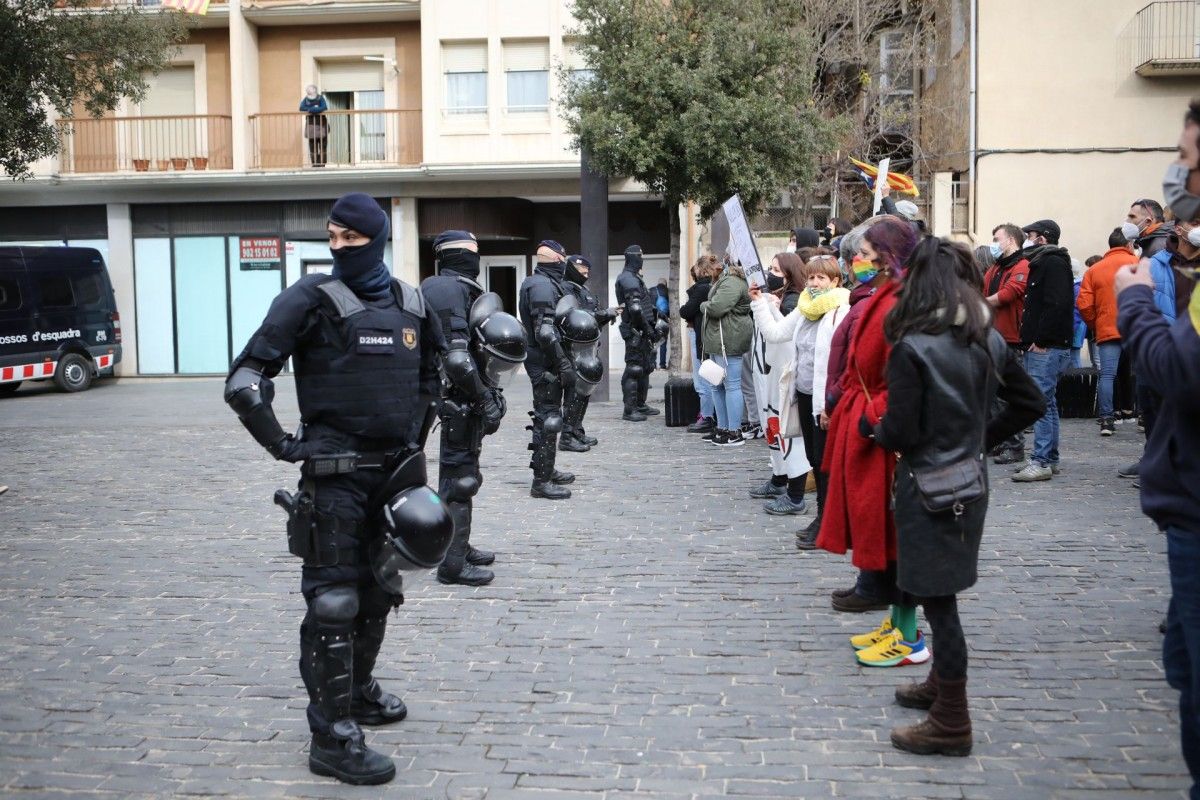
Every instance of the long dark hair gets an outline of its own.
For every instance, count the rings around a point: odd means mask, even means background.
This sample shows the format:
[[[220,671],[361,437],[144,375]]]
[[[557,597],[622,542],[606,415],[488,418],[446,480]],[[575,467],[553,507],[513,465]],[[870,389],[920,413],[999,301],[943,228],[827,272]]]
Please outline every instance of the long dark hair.
[[[803,291],[806,285],[807,279],[804,269],[804,262],[798,254],[784,252],[774,257],[778,262],[785,281],[784,286],[777,292],[781,297],[792,291],[799,292]]]
[[[893,345],[909,333],[937,334],[951,329],[963,344],[977,343],[986,347],[992,320],[982,295],[982,280],[972,254],[965,246],[945,239],[930,237],[921,242],[909,257],[908,266],[896,304],[884,320],[884,333]]]

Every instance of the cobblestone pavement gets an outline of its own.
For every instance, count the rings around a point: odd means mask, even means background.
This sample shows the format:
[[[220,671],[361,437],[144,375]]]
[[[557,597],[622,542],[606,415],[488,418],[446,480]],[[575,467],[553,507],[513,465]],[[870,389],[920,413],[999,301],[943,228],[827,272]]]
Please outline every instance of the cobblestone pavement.
[[[109,381],[80,396],[31,387],[0,403],[0,507],[0,793],[12,796],[161,797],[165,796],[470,798],[540,800],[731,797],[920,797],[924,798],[1181,797],[1188,782],[1177,745],[1177,696],[1163,682],[1158,625],[1168,598],[1163,539],[1137,510],[1136,490],[1114,470],[1137,455],[1141,438],[1130,424],[1103,441],[1091,422],[1064,423],[1064,473],[1052,482],[1019,488],[998,467],[978,586],[961,602],[972,658],[970,691],[977,745],[969,759],[918,758],[891,749],[889,728],[918,718],[890,700],[896,683],[924,676],[924,667],[871,671],[855,666],[846,636],[874,626],[879,617],[834,614],[827,596],[853,577],[846,558],[794,550],[792,533],[809,519],[768,517],[745,491],[768,473],[764,444],[719,450],[661,422],[621,423],[617,404],[594,404],[587,426],[602,442],[591,454],[564,454],[560,462],[580,475],[568,505],[529,499],[526,442],[527,383],[518,376],[503,429],[485,445],[485,483],[476,509],[476,542],[499,551],[496,583],[476,589],[428,584],[412,591],[390,628],[378,676],[411,707],[405,723],[368,733],[370,743],[397,759],[397,780],[370,792],[309,775],[302,691],[295,664],[301,608],[298,565],[285,551],[282,513],[269,503],[273,489],[293,482],[294,469],[262,454],[221,403],[219,380]],[[294,420],[294,393],[284,380],[278,405],[285,420]]]

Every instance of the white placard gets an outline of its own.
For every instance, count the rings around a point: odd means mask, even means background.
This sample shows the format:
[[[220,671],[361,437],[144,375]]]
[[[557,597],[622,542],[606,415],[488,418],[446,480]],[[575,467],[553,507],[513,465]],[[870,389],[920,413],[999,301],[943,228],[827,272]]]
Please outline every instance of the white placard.
[[[882,204],[882,187],[887,180],[890,164],[890,158],[884,158],[879,162],[878,169],[875,181],[873,211],[873,215],[879,215]]]
[[[765,286],[766,278],[750,228],[746,219],[739,195],[735,194],[721,205],[729,227],[729,242],[728,249],[732,258],[740,263],[751,286]]]

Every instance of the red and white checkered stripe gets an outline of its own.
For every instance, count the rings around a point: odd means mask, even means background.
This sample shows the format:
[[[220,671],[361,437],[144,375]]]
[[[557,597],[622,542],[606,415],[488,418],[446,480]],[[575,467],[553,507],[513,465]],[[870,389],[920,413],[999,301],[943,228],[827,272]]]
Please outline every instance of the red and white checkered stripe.
[[[4,367],[0,368],[0,383],[47,377],[53,377],[57,364],[54,360],[39,363]]]
[[[4,367],[0,367],[0,383],[52,377],[55,373],[58,362],[48,360],[40,363]],[[94,357],[95,365],[98,370],[107,368],[113,365],[114,357],[111,353]]]

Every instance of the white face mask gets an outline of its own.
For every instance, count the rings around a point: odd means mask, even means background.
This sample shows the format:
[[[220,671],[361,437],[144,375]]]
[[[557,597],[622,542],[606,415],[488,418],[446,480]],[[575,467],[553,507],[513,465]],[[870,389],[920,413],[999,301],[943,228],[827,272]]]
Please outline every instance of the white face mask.
[[[785,249],[787,253],[795,253],[797,248],[795,243],[788,243]]]
[[[1200,225],[1190,230],[1186,238],[1189,243],[1196,247],[1200,247]]]
[[[1121,226],[1122,234],[1128,242],[1132,242],[1139,238],[1141,231],[1139,226],[1132,222],[1126,221]]]
[[[1023,249],[1027,249],[1038,246],[1036,240],[1032,239],[1027,239],[1023,244]]]

